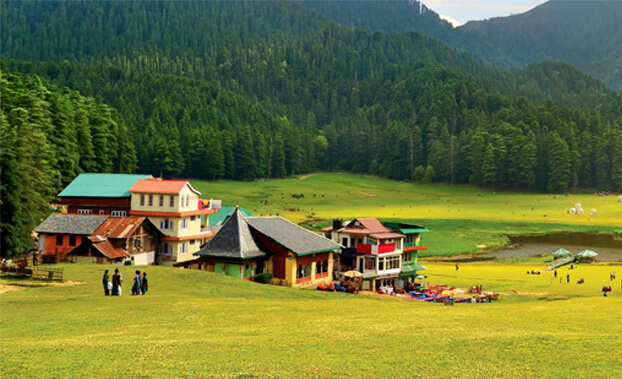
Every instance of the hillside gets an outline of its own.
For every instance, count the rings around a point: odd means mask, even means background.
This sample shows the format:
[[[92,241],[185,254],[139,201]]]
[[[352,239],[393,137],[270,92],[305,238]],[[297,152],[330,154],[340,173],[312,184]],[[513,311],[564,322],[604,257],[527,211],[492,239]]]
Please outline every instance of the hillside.
[[[258,284],[202,271],[152,266],[138,269],[148,271],[150,287],[145,296],[129,297],[130,277],[135,267],[120,267],[125,279],[123,297],[104,297],[101,282],[104,265],[64,265],[65,285],[53,285],[21,279],[1,279],[2,315],[0,346],[3,363],[0,369],[1,377],[181,377],[338,377],[355,376],[396,378],[416,375],[441,378],[490,376],[514,378],[528,376],[568,377],[573,376],[620,377],[622,362],[617,350],[622,341],[621,294],[615,289],[607,299],[601,296],[602,278],[607,277],[612,266],[583,266],[578,269],[585,281],[584,285],[549,283],[551,275],[525,275],[525,271],[543,265],[500,265],[462,264],[458,276],[452,265],[426,263],[429,282],[461,287],[480,285],[486,290],[501,292],[501,300],[490,304],[460,304],[450,307],[384,297],[308,291]]]
[[[619,24],[622,19],[622,2],[616,1],[549,1],[523,14],[480,21],[471,21],[458,29],[469,32],[499,49],[520,64],[524,64],[546,60],[561,60],[574,65],[585,72],[603,80],[609,86],[617,90],[622,89],[622,29]]]

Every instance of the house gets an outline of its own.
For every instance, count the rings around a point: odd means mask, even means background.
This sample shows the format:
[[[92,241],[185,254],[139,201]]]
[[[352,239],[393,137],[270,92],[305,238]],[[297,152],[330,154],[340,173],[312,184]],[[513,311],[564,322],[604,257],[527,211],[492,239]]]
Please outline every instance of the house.
[[[256,274],[264,272],[267,261],[267,250],[261,246],[257,236],[252,233],[241,209],[233,208],[233,212],[215,236],[210,240],[194,255],[199,257],[192,261],[181,263],[183,267],[219,273],[238,278],[245,278],[252,277]]]
[[[154,226],[143,217],[119,217],[65,214],[53,213],[34,230],[39,234],[39,243],[38,248],[44,262],[56,262],[64,260],[79,261],[87,261],[95,263],[118,263],[133,262],[137,264],[146,264],[153,263],[153,258],[160,234]]]
[[[129,190],[131,194],[131,206],[130,215],[134,216],[147,217],[164,235],[160,240],[156,260],[157,264],[170,265],[194,259],[193,254],[199,250],[201,245],[215,235],[209,226],[209,215],[217,212],[217,201],[199,199],[201,193],[192,187],[187,180],[178,180],[139,179]]]
[[[215,237],[210,241],[196,254],[198,258],[191,262],[185,262],[183,266],[217,272],[227,275],[244,278],[262,272],[273,273],[276,282],[282,285],[299,288],[313,288],[320,284],[327,284],[333,281],[333,263],[334,253],[341,249],[340,245],[280,217],[245,217],[237,208]]]
[[[131,196],[129,189],[135,184],[137,180],[152,178],[150,175],[110,174],[87,173],[83,173],[74,179],[58,196],[61,200],[61,204],[67,207],[67,213],[72,214],[103,215],[117,217],[123,217],[128,215],[131,208]]]
[[[374,290],[388,286],[402,287],[407,279],[416,276],[417,271],[426,269],[417,262],[417,251],[427,249],[421,245],[420,233],[428,230],[419,226],[404,224],[384,224],[374,218],[358,218],[344,224],[340,219],[333,220],[333,226],[323,229],[325,236],[346,246],[341,252],[338,257],[336,268],[338,275],[349,270],[357,270],[363,274],[363,289]]]

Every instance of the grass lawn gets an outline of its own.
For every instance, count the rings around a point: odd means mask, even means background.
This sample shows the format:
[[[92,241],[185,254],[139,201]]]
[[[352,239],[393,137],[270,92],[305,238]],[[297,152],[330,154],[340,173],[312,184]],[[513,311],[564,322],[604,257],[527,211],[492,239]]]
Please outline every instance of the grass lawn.
[[[617,196],[599,196],[592,194],[557,195],[537,194],[521,194],[511,191],[494,193],[489,190],[464,186],[428,185],[393,181],[351,174],[323,173],[294,179],[254,182],[242,182],[222,181],[212,182],[192,181],[193,185],[207,197],[222,199],[225,204],[240,205],[259,215],[277,214],[297,223],[303,222],[315,230],[329,225],[332,218],[376,217],[384,220],[397,219],[402,221],[423,224],[432,231],[423,236],[424,244],[429,247],[428,255],[454,255],[479,251],[476,245],[485,245],[493,249],[505,245],[508,241],[505,235],[544,233],[564,231],[622,233],[622,203],[617,202]],[[566,210],[579,202],[587,212],[592,208],[597,208],[597,215],[569,215]],[[293,194],[303,194],[304,198],[293,198]]]
[[[553,274],[525,275],[527,270],[544,268],[542,263],[506,264],[461,264],[458,271],[450,264],[429,263],[429,281],[462,287],[480,284],[486,289],[501,292],[501,300],[490,304],[457,304],[453,307],[382,297],[308,291],[251,283],[211,273],[149,266],[150,290],[145,297],[104,298],[100,280],[104,265],[65,265],[65,276],[73,285],[53,286],[27,280],[1,279],[0,363],[2,377],[239,377],[609,377],[622,377],[622,292],[620,288],[622,266],[584,265],[575,270],[561,269],[560,275],[571,274],[571,284],[550,283]],[[132,268],[123,267],[125,293],[129,293]],[[600,288],[611,283],[615,290],[608,298],[603,298]],[[608,272],[618,271],[617,281],[609,282]],[[576,285],[578,278],[585,278],[586,284]]]

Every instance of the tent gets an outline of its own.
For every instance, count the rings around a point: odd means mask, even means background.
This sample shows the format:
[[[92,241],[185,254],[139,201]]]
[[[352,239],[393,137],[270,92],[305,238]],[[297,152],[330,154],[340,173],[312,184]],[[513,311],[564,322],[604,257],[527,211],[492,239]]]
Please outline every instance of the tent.
[[[570,252],[562,248],[556,250],[551,253],[552,255],[561,257],[562,256],[570,256],[571,254]]]

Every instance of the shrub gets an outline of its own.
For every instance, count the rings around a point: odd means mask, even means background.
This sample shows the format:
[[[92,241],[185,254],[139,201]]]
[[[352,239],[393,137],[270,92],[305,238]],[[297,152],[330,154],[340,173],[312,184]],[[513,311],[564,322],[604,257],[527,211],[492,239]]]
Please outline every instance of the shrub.
[[[273,274],[269,273],[260,273],[262,274],[258,274],[253,277],[253,281],[257,282],[258,283],[263,283],[265,284],[270,283],[274,276]]]

